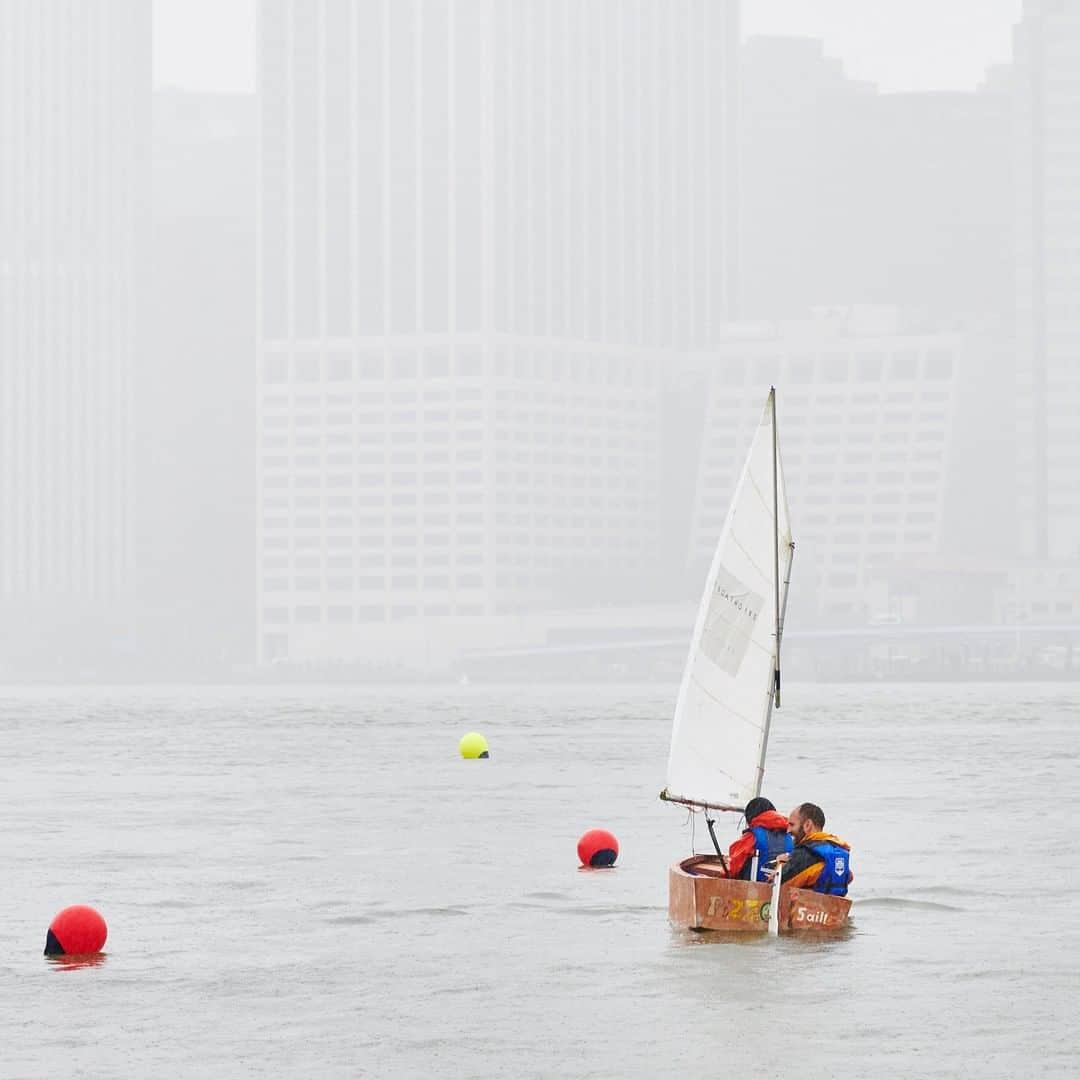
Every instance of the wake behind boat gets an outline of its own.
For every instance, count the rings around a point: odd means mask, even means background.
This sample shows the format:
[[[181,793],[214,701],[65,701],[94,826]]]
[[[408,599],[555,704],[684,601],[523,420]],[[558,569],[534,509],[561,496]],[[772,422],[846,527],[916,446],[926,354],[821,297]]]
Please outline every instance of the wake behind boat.
[[[709,571],[676,704],[664,800],[685,805],[695,812],[714,810],[742,813],[749,800],[760,795],[773,707],[781,705],[780,646],[794,549],[777,435],[775,389],[771,390],[743,467]],[[851,902],[842,897],[729,877],[710,823],[716,856],[697,855],[674,864],[669,870],[669,917],[677,926],[756,933],[795,929],[833,929],[845,923]]]

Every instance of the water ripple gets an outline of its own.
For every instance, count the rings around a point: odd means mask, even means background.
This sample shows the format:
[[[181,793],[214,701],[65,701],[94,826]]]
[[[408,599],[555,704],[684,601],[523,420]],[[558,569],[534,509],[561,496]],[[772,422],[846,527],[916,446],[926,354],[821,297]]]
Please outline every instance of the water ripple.
[[[958,906],[934,901],[920,900],[903,897],[870,897],[862,899],[857,898],[853,900],[853,905],[861,910],[868,907],[885,907],[907,909],[939,910],[961,912],[968,909]]]

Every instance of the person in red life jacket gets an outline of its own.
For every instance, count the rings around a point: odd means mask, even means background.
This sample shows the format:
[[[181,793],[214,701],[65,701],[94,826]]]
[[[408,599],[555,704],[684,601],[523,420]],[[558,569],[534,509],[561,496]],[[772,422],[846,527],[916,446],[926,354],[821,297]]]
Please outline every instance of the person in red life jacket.
[[[789,821],[782,814],[778,813],[770,800],[761,796],[751,799],[745,808],[744,815],[747,825],[740,838],[730,846],[727,861],[728,877],[749,880],[755,852],[758,856],[757,881],[766,881],[765,869],[778,855],[793,851],[793,839],[789,832]]]
[[[782,867],[782,883],[831,895],[844,896],[854,877],[850,869],[850,845],[824,830],[825,816],[820,807],[811,803],[803,803],[789,814],[789,828],[795,842],[794,850],[788,855],[781,854],[776,860]]]

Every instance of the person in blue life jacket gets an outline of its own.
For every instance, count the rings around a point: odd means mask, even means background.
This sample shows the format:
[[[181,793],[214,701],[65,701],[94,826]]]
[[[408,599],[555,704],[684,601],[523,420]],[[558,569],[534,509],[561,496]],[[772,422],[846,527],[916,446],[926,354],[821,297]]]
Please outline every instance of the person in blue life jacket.
[[[845,896],[854,877],[850,867],[850,845],[834,835],[824,831],[825,815],[820,807],[811,803],[804,803],[794,809],[789,816],[789,829],[794,840],[794,848],[790,855],[781,853],[775,861],[781,865],[781,879],[784,884],[832,895]],[[775,873],[770,871],[767,876],[770,881]]]
[[[766,881],[765,869],[778,855],[792,852],[794,843],[789,831],[789,820],[776,811],[774,804],[766,798],[758,796],[750,800],[745,807],[744,816],[747,825],[740,838],[731,845],[727,859],[728,877],[750,880],[755,853],[758,859],[756,881]]]

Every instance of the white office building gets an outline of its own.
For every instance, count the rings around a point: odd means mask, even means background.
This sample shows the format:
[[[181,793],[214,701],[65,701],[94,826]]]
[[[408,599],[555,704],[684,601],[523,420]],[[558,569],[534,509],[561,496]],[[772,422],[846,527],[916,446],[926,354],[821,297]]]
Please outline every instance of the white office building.
[[[260,177],[259,181],[258,632],[260,659],[361,659],[375,637],[392,638],[390,625],[442,618],[482,620],[547,606],[633,596],[657,558],[658,416],[656,382],[665,359],[715,339],[726,316],[733,283],[734,4],[433,0],[413,5],[374,0],[262,0],[259,6]]]
[[[869,574],[876,568],[938,553],[942,541],[954,412],[965,351],[965,339],[955,334],[899,334],[888,312],[860,310],[821,312],[812,322],[753,326],[696,361],[710,375],[691,543],[691,558],[703,564],[712,556],[747,448],[771,384],[778,389],[778,429],[796,547],[791,602],[805,620],[861,621],[884,614],[866,610]]]

